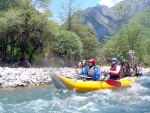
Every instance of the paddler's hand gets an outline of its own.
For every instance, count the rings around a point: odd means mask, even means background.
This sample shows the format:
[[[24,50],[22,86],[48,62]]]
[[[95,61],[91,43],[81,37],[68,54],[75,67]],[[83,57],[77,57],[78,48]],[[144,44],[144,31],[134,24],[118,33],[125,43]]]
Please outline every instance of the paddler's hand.
[[[79,77],[83,77],[83,75],[78,75]]]
[[[106,77],[108,73],[104,73],[104,77]]]
[[[83,78],[83,75],[78,75],[78,79],[79,79]]]
[[[110,73],[110,70],[107,70],[107,73]]]

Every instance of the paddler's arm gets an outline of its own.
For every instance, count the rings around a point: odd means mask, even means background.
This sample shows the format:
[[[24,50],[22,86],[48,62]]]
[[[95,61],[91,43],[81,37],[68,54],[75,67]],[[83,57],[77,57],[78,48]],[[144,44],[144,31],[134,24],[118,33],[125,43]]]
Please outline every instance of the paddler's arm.
[[[96,78],[96,80],[100,78],[100,72],[98,68],[94,68],[95,80]]]
[[[88,67],[87,65],[85,68],[82,68],[84,69],[77,74],[82,75],[86,74]]]
[[[114,71],[108,70],[107,73],[118,74],[120,72],[118,71]]]

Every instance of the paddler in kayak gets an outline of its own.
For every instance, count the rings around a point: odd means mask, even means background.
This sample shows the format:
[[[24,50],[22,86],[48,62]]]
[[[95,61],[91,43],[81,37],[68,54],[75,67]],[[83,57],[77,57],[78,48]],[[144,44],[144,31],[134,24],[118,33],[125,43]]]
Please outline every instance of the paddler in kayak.
[[[110,78],[108,79],[116,80],[120,78],[121,76],[121,67],[118,63],[118,58],[112,58],[112,61],[111,59],[112,64],[110,68],[111,69],[106,72],[110,75]]]
[[[90,58],[92,59],[89,59],[88,66],[84,67],[82,71],[78,73],[79,75],[79,77],[83,77],[83,75],[86,75],[86,78],[85,76],[86,80],[98,80],[100,77],[100,71],[99,70],[97,66],[96,68],[96,60],[94,58]]]

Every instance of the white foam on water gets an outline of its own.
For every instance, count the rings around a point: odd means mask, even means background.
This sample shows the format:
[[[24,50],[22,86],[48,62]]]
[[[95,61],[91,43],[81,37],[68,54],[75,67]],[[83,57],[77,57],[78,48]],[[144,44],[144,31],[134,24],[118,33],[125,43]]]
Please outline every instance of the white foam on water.
[[[146,83],[144,82],[150,82],[150,76],[142,76],[138,78],[137,77],[137,82],[139,82],[144,83],[142,82]]]
[[[40,99],[31,101],[30,102],[25,104],[24,102],[25,105],[22,107],[26,110],[32,111],[36,113],[42,111],[44,111],[46,107],[47,108],[49,106],[49,102],[47,101],[41,100],[43,99]]]
[[[103,90],[97,90],[100,92],[105,94],[109,94],[113,91],[110,89],[105,89]]]
[[[65,89],[63,89],[62,92],[64,93],[68,93],[69,90]]]
[[[111,92],[112,94],[112,90],[110,89],[105,89],[103,90],[99,90],[92,92],[87,93],[80,95],[74,95],[72,100],[70,101],[73,101],[76,105],[74,106],[78,106],[78,107],[77,111],[79,112],[81,111],[84,112],[82,111],[87,112],[96,112],[100,113],[102,108],[103,110],[107,107],[115,108],[116,106],[113,105],[109,103],[110,97]]]
[[[80,102],[84,101],[89,97],[83,96],[78,96],[74,95],[72,99],[72,101],[75,101]]]
[[[143,86],[139,83],[135,83],[133,84],[132,84],[130,88],[127,88],[128,92],[132,92],[139,93],[148,91],[149,89]]]
[[[141,100],[147,102],[149,102],[150,104],[150,96],[146,95],[145,96],[141,96]]]
[[[149,89],[144,87],[139,83],[136,83],[132,84],[132,86],[124,89],[122,89],[117,91],[117,90],[113,92],[108,95],[110,97],[114,97],[110,100],[115,102],[116,100],[123,105],[127,107],[127,105],[136,105],[141,103],[141,104],[145,102],[142,102],[146,100],[144,99],[149,99],[150,97],[150,96],[143,96],[144,93],[148,91],[149,91]]]
[[[68,112],[72,113],[72,111],[77,111],[78,110],[78,106],[77,108],[76,103],[78,102],[74,101],[73,102],[72,95],[71,95],[66,98],[65,96],[64,98],[59,95],[60,96],[57,96],[53,97],[51,101],[49,101],[50,106],[49,111],[50,112],[54,112],[59,113],[60,110],[62,112],[60,113],[64,113]]]
[[[109,95],[111,94],[112,90],[110,89],[105,89],[103,90],[99,90],[91,92],[86,93],[79,95],[74,94],[69,98],[73,101],[78,102],[82,102],[87,101],[92,98],[93,99],[94,98],[96,100],[100,101],[109,99]]]
[[[1,102],[0,103],[0,113],[5,113],[5,111],[3,107],[1,106],[3,106]]]
[[[95,112],[100,110],[98,108],[97,110],[97,105],[96,104],[92,102],[88,102],[88,103],[80,107],[79,106],[79,111],[86,110],[88,109],[90,113],[91,112]]]
[[[51,108],[52,109],[56,107],[59,107],[60,105],[60,107],[64,105],[65,104],[62,104],[63,101],[56,97],[55,96],[51,102],[52,105]]]

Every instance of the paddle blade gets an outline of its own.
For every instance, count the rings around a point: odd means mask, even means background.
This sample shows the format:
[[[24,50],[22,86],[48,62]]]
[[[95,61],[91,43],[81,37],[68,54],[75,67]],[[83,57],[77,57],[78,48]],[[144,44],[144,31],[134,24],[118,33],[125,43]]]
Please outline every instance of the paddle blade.
[[[105,81],[106,83],[112,86],[117,87],[121,87],[121,82],[114,80],[109,79]]]

